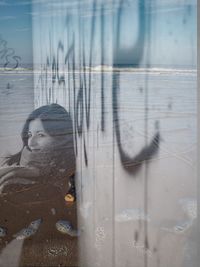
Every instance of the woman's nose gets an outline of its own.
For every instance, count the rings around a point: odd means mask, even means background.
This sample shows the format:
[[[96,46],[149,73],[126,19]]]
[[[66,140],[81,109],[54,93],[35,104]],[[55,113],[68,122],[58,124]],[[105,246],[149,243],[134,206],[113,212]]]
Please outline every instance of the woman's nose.
[[[36,136],[32,136],[30,137],[29,137],[28,141],[28,145],[30,149],[33,149],[37,147],[37,137]]]

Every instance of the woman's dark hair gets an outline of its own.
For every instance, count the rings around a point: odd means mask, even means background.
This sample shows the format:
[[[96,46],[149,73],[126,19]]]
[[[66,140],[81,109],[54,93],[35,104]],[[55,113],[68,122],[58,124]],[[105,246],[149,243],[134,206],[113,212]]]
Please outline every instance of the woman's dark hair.
[[[50,135],[54,136],[59,135],[59,136],[63,135],[63,137],[71,135],[71,147],[73,147],[73,129],[71,117],[67,111],[61,106],[57,104],[52,104],[48,105],[42,106],[33,111],[28,117],[24,125],[21,133],[21,137],[23,144],[22,149],[17,153],[13,155],[6,157],[5,164],[10,165],[8,166],[15,164],[19,165],[20,160],[21,156],[21,153],[24,147],[28,145],[28,136],[29,126],[30,122],[36,119],[40,119],[46,132]],[[49,125],[53,125],[53,127],[49,127]],[[48,123],[53,121],[53,124]]]

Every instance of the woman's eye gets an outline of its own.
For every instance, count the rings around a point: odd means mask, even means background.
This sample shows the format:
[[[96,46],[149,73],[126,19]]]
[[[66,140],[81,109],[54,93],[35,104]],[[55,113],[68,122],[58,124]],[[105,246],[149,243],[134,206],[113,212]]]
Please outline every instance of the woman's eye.
[[[44,137],[46,135],[42,133],[38,133],[39,138],[40,137]]]
[[[29,133],[27,134],[28,138],[32,137],[32,135],[33,134]]]

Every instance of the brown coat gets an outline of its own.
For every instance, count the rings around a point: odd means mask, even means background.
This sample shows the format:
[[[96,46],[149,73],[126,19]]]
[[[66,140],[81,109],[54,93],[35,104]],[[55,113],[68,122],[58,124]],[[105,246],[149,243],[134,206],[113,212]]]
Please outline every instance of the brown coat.
[[[56,228],[55,225],[58,220],[65,220],[70,221],[75,229],[77,229],[77,215],[76,202],[67,207],[63,194],[59,188],[48,184],[20,189],[11,190],[11,192],[0,196],[0,208],[1,212],[0,221],[0,226],[7,228],[7,235],[1,239],[0,246],[1,249],[5,248],[7,244],[14,239],[13,235],[17,233],[24,228],[28,227],[31,222],[42,218],[42,222],[38,230],[35,234],[24,241],[20,261],[20,266],[78,266],[78,241],[77,237],[70,237],[69,235],[60,233]]]

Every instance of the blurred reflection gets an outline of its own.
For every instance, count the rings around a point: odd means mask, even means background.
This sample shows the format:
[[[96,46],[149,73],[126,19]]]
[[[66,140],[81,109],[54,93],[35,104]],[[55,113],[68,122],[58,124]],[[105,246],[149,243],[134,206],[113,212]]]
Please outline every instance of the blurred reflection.
[[[38,263],[40,266],[52,264],[77,264],[77,226],[75,198],[75,179],[74,181],[76,167],[74,150],[72,120],[69,114],[64,108],[57,104],[51,104],[39,108],[35,110],[30,114],[25,123],[21,135],[23,145],[21,150],[16,154],[6,157],[4,165],[0,170],[0,202],[1,210],[3,215],[0,220],[1,232],[2,241],[0,245],[2,249],[15,238],[18,240],[24,240],[21,258],[19,262],[20,266]]]

